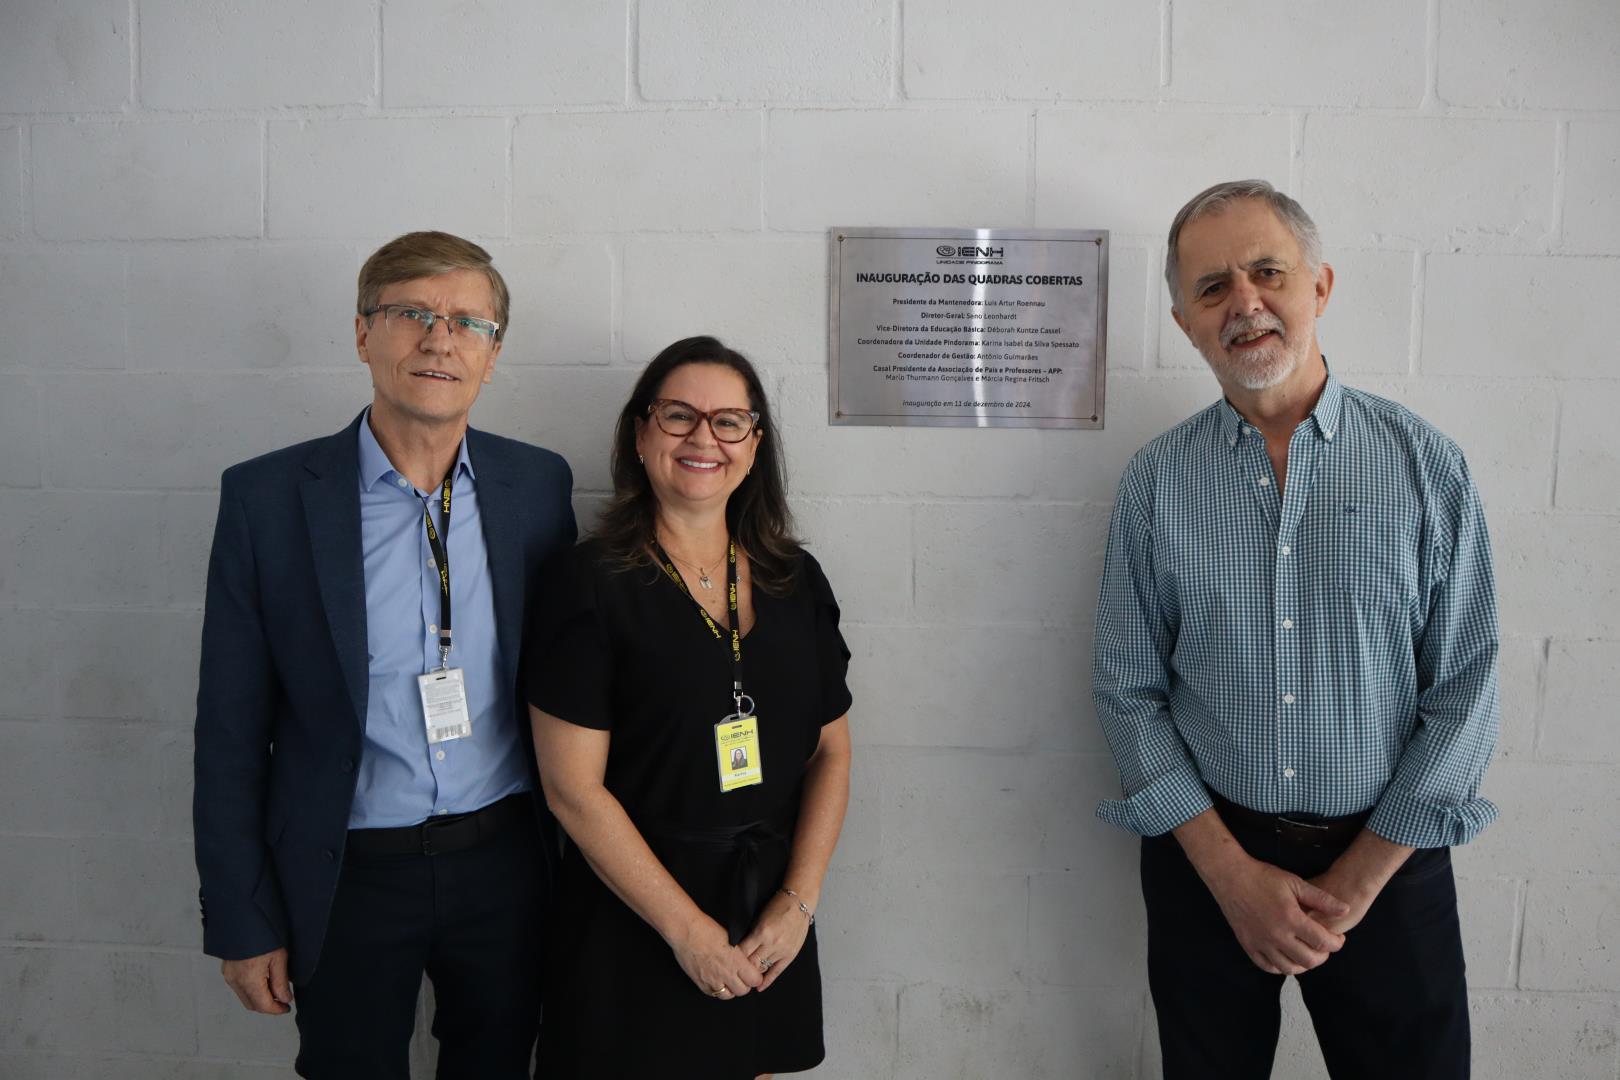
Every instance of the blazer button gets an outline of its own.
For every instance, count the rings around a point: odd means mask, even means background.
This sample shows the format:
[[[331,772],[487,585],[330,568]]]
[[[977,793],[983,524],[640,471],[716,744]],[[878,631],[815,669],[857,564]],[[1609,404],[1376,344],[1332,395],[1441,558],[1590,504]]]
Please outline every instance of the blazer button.
[[[345,757],[341,760],[340,765],[341,771],[345,773],[349,773],[353,771],[354,767],[354,761],[350,758]]]
[[[331,849],[325,849],[322,854],[325,861],[330,862],[335,861],[335,852]]]

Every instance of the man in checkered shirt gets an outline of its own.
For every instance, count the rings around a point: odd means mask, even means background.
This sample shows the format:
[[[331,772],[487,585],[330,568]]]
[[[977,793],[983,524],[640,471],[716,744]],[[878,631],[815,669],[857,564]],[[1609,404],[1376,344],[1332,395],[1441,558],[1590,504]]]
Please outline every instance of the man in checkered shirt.
[[[1165,273],[1176,321],[1216,373],[1224,398],[1147,444],[1125,469],[1112,519],[1096,620],[1094,700],[1122,776],[1124,797],[1101,804],[1099,817],[1143,836],[1141,871],[1149,934],[1149,972],[1167,1077],[1268,1077],[1276,1048],[1283,979],[1295,975],[1334,1077],[1467,1077],[1470,1029],[1450,846],[1472,840],[1497,814],[1477,793],[1498,733],[1497,628],[1490,550],[1479,497],[1457,444],[1405,408],[1338,383],[1319,349],[1314,329],[1334,286],[1313,222],[1297,202],[1260,180],[1213,186],[1182,208],[1171,227]]]

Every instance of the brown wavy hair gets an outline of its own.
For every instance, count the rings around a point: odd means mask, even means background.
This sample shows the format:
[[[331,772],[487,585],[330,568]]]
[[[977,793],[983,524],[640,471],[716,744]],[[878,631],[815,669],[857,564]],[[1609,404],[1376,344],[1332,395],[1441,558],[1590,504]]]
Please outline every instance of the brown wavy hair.
[[[754,584],[768,594],[781,595],[791,590],[799,569],[802,552],[787,504],[784,455],[764,388],[754,366],[743,356],[709,335],[678,340],[661,351],[642,372],[620,414],[615,429],[611,465],[615,493],[591,534],[623,570],[654,566],[648,550],[654,538],[657,501],[636,450],[636,421],[647,421],[650,405],[670,373],[688,364],[715,364],[736,372],[746,385],[750,408],[759,414],[759,438],[752,469],[728,500],[725,519],[732,536],[752,562]]]

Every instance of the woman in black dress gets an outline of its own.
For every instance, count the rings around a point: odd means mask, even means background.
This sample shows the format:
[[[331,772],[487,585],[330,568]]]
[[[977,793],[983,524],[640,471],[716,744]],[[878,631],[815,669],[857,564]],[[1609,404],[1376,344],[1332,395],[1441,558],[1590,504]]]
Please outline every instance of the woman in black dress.
[[[558,882],[539,1074],[550,1077],[694,1077],[739,1080],[812,1068],[824,1058],[814,915],[847,804],[850,753],[845,676],[849,654],[838,629],[838,606],[818,564],[791,536],[777,436],[759,378],[748,361],[711,338],[689,338],[665,348],[644,372],[619,418],[613,453],[615,496],[594,536],[549,567],[528,649],[529,699],[542,782],[550,805],[570,839]]]

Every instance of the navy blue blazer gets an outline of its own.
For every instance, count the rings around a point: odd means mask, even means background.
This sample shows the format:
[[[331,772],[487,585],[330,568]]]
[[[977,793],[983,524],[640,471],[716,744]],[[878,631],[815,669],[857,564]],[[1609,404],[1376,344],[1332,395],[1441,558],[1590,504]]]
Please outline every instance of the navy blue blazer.
[[[368,654],[359,500],[358,419],[339,434],[289,447],[232,467],[224,473],[208,577],[195,734],[194,830],[206,953],[224,959],[244,959],[286,946],[294,982],[307,981],[316,968],[341,865],[367,710]],[[539,566],[548,555],[575,542],[571,470],[559,454],[469,428],[466,445],[475,473],[493,591],[502,676],[509,687],[524,746],[533,748],[519,673],[523,631]],[[535,778],[536,809],[548,831],[552,827]]]

